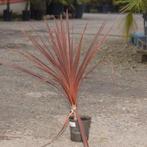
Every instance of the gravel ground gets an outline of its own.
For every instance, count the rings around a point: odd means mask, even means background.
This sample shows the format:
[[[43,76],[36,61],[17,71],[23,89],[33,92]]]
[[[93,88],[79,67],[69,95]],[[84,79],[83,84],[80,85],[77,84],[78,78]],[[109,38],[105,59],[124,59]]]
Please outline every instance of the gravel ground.
[[[141,64],[136,62],[136,53],[134,47],[126,45],[122,38],[115,38],[111,36],[103,48],[98,54],[97,59],[103,59],[104,56],[107,63],[100,63],[96,69],[83,84],[79,97],[80,113],[92,116],[92,120],[89,143],[91,147],[147,147],[147,88],[147,64]],[[50,87],[48,87],[24,74],[2,66],[0,66],[0,147],[39,147],[50,140],[54,136],[57,134],[63,123],[66,115],[69,111],[69,107],[67,103],[60,93],[54,90]],[[0,22],[0,60],[7,60],[28,66],[32,66],[11,50],[6,49],[9,47],[16,47],[17,43],[24,49],[30,50],[32,52],[36,52],[31,48],[31,44],[22,36],[19,25],[23,26],[22,21],[17,24],[15,22],[8,23]],[[104,16],[102,15],[85,15],[84,20],[72,20],[73,24],[79,24],[76,30],[81,30],[81,26],[89,19],[90,26],[101,23],[103,18],[107,20],[111,23],[115,15]],[[69,134],[69,129],[67,129],[65,133],[57,141],[50,145],[52,147],[58,147],[62,146],[67,147],[82,147],[82,143],[74,143],[70,141]],[[39,26],[38,33],[44,34],[43,22],[30,22],[33,24]],[[94,33],[94,28],[93,30],[88,32],[85,40],[85,47],[89,44],[91,37],[88,33]],[[114,32],[118,35],[120,32]],[[141,19],[139,15],[137,19]],[[100,22],[96,19],[100,18]],[[94,20],[92,24],[90,20]],[[75,36],[78,40],[78,35]]]

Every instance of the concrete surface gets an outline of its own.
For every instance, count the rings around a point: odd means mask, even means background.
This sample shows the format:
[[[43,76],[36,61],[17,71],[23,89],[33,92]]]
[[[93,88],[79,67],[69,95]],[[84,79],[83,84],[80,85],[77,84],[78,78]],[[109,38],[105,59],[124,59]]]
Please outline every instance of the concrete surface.
[[[126,45],[122,38],[118,37],[121,35],[121,31],[114,26],[111,35],[112,35],[98,55],[96,59],[102,59],[104,55],[109,62],[106,64],[101,63],[85,82],[81,89],[79,97],[80,113],[92,116],[92,120],[89,143],[91,147],[147,147],[147,75],[147,65],[137,63],[135,59],[135,51],[134,47]],[[0,66],[0,147],[39,147],[50,140],[54,136],[57,134],[63,123],[66,115],[69,111],[69,107],[64,98],[57,92],[43,84],[20,72]],[[25,60],[12,51],[7,48],[16,48],[16,44],[21,46],[24,51],[26,49],[32,52],[36,52],[22,34],[20,30],[22,28],[30,30],[29,24],[33,25],[39,34],[45,34],[45,28],[43,22],[32,21],[27,23],[21,22],[12,22],[8,23],[4,22],[0,22],[0,60],[4,60],[13,62],[28,66],[30,66],[29,62]],[[76,37],[78,40],[79,32],[87,21],[89,24],[85,41],[85,46],[87,46],[91,40],[92,34],[96,32],[96,26],[99,26],[105,19],[108,25],[106,29],[110,27],[116,17],[121,18],[124,16],[118,15],[89,14],[85,14],[83,20],[70,20],[75,26]],[[52,147],[82,147],[82,143],[74,143],[70,141],[69,132],[68,128],[65,133],[57,141],[50,145]],[[142,30],[142,19],[140,15],[136,16],[139,23],[139,30]],[[53,20],[49,20],[49,24],[53,24]]]

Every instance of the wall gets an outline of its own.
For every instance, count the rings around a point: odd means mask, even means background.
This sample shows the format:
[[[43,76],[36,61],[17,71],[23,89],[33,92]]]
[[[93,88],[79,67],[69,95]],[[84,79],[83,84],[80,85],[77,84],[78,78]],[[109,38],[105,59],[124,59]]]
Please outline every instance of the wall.
[[[25,2],[19,2],[15,3],[11,3],[10,5],[11,11],[12,9],[14,13],[21,14],[22,13],[22,9],[23,11],[25,7]],[[1,4],[0,7],[0,14],[2,14],[4,9],[6,8],[6,4]]]

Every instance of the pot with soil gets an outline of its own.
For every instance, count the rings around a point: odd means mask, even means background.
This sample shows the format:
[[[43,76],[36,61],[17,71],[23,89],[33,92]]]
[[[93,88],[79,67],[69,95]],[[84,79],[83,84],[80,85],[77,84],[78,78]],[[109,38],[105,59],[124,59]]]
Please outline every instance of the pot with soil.
[[[145,41],[145,45],[147,48],[147,12],[145,12],[144,14],[143,12],[144,24],[144,29]]]
[[[31,14],[31,18],[37,20],[42,20],[43,17],[46,12],[46,1],[44,0],[31,0],[30,5]]]
[[[35,17],[33,18],[36,20],[42,20],[44,14],[42,10],[34,10]]]
[[[30,20],[30,11],[28,10],[23,10],[22,13],[22,20],[26,21]]]
[[[4,21],[11,21],[12,19],[12,11],[7,9],[6,8],[3,12],[3,17]]]
[[[51,4],[51,7],[52,15],[57,16],[61,16],[59,15],[63,14],[64,9],[64,5],[61,3],[55,3],[55,2]]]
[[[78,121],[76,120],[72,117],[69,118],[70,130],[70,136],[72,141],[77,142],[82,142],[83,141],[82,138],[80,131],[80,129]],[[82,116],[80,117],[84,128],[85,133],[87,140],[89,138],[89,134],[91,122],[91,117],[87,116]]]
[[[10,8],[10,0],[7,0],[6,3],[6,8],[3,12],[3,17],[4,21],[11,21],[12,19],[12,10]]]
[[[84,4],[76,4],[75,7],[75,18],[82,18],[84,12],[85,6]]]
[[[22,12],[22,20],[26,21],[30,20],[30,14],[31,14],[29,9],[30,1],[28,0],[26,2],[26,4],[25,8]]]
[[[74,14],[75,18],[82,18],[85,8],[85,5],[89,3],[91,1],[89,0],[74,0],[73,2],[74,10],[75,10]]]

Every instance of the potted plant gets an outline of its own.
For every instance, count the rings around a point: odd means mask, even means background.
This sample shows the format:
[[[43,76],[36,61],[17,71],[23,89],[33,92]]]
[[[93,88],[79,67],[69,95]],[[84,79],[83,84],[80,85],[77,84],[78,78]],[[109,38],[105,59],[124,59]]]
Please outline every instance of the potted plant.
[[[12,19],[12,10],[10,8],[10,0],[6,0],[6,8],[3,12],[3,17],[4,21],[11,21]]]
[[[51,15],[52,13],[52,11],[51,8],[52,10],[51,6],[52,0],[46,0],[46,14],[47,14]]]
[[[61,91],[69,104],[70,108],[69,112],[66,118],[63,126],[58,135],[54,137],[52,141],[42,147],[45,147],[51,143],[59,137],[63,133],[69,122],[70,122],[71,129],[72,133],[71,138],[74,141],[83,141],[84,147],[88,147],[88,136],[91,119],[91,117],[83,116],[79,114],[78,95],[80,88],[81,84],[90,72],[93,71],[96,66],[94,64],[90,66],[89,65],[94,58],[105,41],[109,32],[99,38],[99,36],[102,32],[104,28],[104,24],[100,27],[98,31],[94,37],[92,42],[88,48],[88,50],[81,53],[84,35],[87,28],[87,24],[84,28],[81,34],[78,44],[74,44],[73,36],[71,34],[68,16],[64,22],[62,19],[59,21],[56,20],[55,26],[52,29],[46,21],[46,24],[48,33],[48,37],[47,39],[51,46],[49,49],[47,45],[39,36],[33,36],[26,32],[23,33],[29,38],[35,48],[40,54],[35,55],[29,51],[23,50],[24,51],[16,50],[17,54],[18,53],[34,64],[34,68],[38,69],[37,71],[33,69],[29,69],[26,67],[16,64],[12,64],[0,63],[12,67],[30,75],[38,79],[49,86],[52,86],[57,89]],[[37,56],[40,55],[42,56]]]
[[[31,14],[31,18],[35,19],[36,20],[41,20],[46,12],[46,0],[30,0],[30,4]]]
[[[51,15],[57,16],[57,17],[61,15],[62,13],[63,15],[64,10],[64,6],[67,5],[67,0],[51,0],[51,1],[48,6],[48,13]]]
[[[26,0],[25,10],[22,11],[22,18],[24,21],[29,20],[30,20],[30,7],[29,9],[30,5],[30,0]]]
[[[82,18],[84,12],[85,4],[89,2],[89,0],[74,0],[73,2],[75,9],[75,18]]]
[[[116,0],[114,0],[112,1],[113,7],[113,12],[117,12],[118,14],[119,10],[120,4],[117,3]]]

